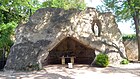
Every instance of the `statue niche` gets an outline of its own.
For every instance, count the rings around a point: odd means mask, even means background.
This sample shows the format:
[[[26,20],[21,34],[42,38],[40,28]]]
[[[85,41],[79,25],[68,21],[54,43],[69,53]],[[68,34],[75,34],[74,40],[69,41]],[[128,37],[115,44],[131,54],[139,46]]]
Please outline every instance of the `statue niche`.
[[[101,25],[100,21],[98,20],[93,20],[92,26],[92,30],[96,37],[100,37],[101,33],[102,26]]]

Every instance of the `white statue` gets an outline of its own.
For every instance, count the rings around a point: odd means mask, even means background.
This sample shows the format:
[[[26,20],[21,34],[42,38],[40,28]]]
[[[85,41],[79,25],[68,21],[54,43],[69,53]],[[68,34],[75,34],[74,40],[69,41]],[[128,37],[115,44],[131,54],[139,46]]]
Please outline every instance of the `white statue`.
[[[95,22],[94,29],[95,36],[100,36],[98,35],[99,33],[99,28]]]

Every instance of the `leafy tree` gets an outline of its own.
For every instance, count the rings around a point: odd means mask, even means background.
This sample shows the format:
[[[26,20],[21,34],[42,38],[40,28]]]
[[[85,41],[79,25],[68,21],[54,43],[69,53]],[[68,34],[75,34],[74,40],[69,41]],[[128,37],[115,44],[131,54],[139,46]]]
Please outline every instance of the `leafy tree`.
[[[140,0],[103,0],[103,4],[105,5],[100,6],[99,9],[103,11],[110,11],[114,12],[114,13],[116,16],[118,21],[126,20],[124,21],[132,20],[134,25],[135,25],[136,34],[138,45],[138,61],[140,61],[140,28],[139,30],[140,26],[140,7],[139,3],[140,5]],[[104,7],[106,8],[103,8]]]
[[[22,19],[26,20],[25,19],[25,18],[28,19],[28,17],[32,15],[33,11],[34,13],[36,9],[37,10],[39,7],[40,9],[40,5],[38,1],[39,0],[0,0],[0,5],[1,3],[0,7],[0,11],[1,10],[5,13],[1,13],[3,14],[7,13],[5,14],[12,14],[10,18],[15,19],[14,22],[15,20],[20,21]]]
[[[43,2],[42,7],[53,7],[60,8],[69,9],[74,8],[82,10],[84,9],[86,5],[85,6],[84,0],[45,0],[47,1]]]
[[[29,16],[31,16],[33,12],[39,8],[40,8],[40,3],[39,5],[38,0],[0,0],[0,59],[1,57],[5,57],[5,53],[6,54],[8,55],[8,54],[10,50],[10,48],[13,43],[13,41],[11,37],[14,35],[14,30],[16,26],[17,26],[20,21],[21,24],[21,21],[25,21],[27,20]],[[4,56],[2,56],[3,54]]]
[[[6,24],[2,23],[4,24],[0,24],[1,28],[0,26],[0,49],[1,49],[0,53],[1,51],[0,56],[1,58],[3,54],[5,58],[5,53],[6,55],[7,56],[10,50],[11,45],[12,47],[13,41],[11,38],[13,34],[14,36],[14,30],[13,32],[14,29],[17,25],[18,24],[14,22],[10,22]]]

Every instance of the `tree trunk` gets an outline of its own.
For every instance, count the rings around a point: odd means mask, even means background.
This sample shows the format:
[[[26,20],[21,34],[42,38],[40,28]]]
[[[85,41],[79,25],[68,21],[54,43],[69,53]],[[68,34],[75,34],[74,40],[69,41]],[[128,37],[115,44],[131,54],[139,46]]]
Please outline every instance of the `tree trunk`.
[[[133,7],[131,3],[135,3],[130,1],[132,0],[127,0],[129,6],[132,13],[133,14],[131,14],[133,18],[136,31],[136,35],[138,47],[138,61],[140,61],[140,32],[139,27],[140,25],[139,20],[140,22],[139,14],[139,10],[135,8],[137,7],[134,5]]]
[[[140,35],[139,30],[140,32],[139,27],[139,20],[138,16],[134,15],[133,18],[135,26],[136,32],[137,41],[138,47],[138,61],[140,61]]]
[[[136,16],[133,17],[135,26],[136,31],[136,35],[138,48],[138,61],[140,61],[140,32],[139,28],[138,19]]]

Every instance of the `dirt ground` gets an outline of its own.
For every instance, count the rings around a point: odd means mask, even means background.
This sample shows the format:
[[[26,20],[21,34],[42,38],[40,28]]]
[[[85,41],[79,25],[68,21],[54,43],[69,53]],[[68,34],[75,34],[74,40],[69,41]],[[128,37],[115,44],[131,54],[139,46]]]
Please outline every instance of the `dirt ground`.
[[[40,71],[24,72],[18,72],[10,71],[0,72],[0,79],[104,79],[102,78],[107,79],[140,79],[140,63],[131,63],[127,65],[110,66],[105,68],[90,67],[89,65],[81,64],[75,64],[73,68],[71,69],[67,68],[67,65],[49,65],[45,67],[44,68],[44,69]]]

